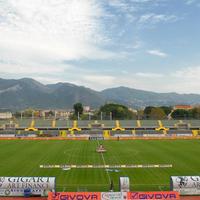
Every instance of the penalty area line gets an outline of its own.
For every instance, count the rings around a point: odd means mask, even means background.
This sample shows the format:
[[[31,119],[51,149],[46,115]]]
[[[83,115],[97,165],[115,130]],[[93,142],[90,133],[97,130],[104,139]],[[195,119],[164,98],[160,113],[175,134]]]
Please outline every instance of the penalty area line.
[[[39,168],[48,169],[72,169],[70,168],[75,169],[108,169],[112,168],[117,169],[136,169],[134,168],[140,169],[138,168],[145,169],[149,169],[158,168],[162,169],[167,168],[171,168],[174,166],[171,164],[147,164],[141,165],[143,164],[135,165],[136,164],[128,165],[118,165],[120,164],[112,165],[106,165],[104,157],[101,158],[104,159],[104,164],[102,165],[90,165],[92,164],[84,165],[70,165],[66,164],[58,165],[40,165]]]

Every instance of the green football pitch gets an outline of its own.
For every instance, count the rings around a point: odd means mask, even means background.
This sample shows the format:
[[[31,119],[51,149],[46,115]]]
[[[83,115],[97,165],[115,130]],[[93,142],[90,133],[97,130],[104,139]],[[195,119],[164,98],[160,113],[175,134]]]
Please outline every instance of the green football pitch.
[[[119,177],[124,176],[130,177],[131,189],[134,191],[169,190],[170,175],[200,175],[200,140],[143,140],[121,141],[100,141],[108,151],[102,155],[102,154],[96,152],[96,148],[98,145],[98,141],[46,141],[5,140],[1,140],[0,143],[0,176],[55,176],[56,178],[57,191],[108,191],[110,187],[110,180],[114,181],[113,182],[115,192],[119,190]],[[89,165],[111,165],[146,164],[172,164],[173,168],[153,168],[145,169],[141,168],[135,169],[119,169],[119,171],[113,170],[108,172],[104,169],[73,169],[69,170],[55,169],[43,169],[38,167],[41,165],[46,165],[48,164],[55,165],[60,164]]]

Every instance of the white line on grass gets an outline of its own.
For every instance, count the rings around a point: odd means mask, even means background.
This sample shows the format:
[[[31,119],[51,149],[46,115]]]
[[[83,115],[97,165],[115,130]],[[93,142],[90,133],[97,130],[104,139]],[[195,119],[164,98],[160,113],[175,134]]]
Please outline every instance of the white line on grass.
[[[103,161],[104,166],[106,166],[106,164],[104,156],[102,152],[100,153]],[[109,184],[111,184],[111,180],[110,175],[108,171],[106,171],[109,181]],[[98,140],[97,139],[98,145],[100,145]]]

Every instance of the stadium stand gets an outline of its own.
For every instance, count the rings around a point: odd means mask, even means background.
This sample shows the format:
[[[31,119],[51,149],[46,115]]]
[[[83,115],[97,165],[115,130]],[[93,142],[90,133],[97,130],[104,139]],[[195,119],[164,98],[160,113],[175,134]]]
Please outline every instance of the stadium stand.
[[[120,120],[120,123],[122,127],[137,127],[137,121],[135,120]]]
[[[35,121],[35,127],[51,127],[52,125],[52,120],[47,120],[41,119],[43,120],[37,119],[33,121]]]
[[[200,127],[200,120],[184,120],[184,122],[190,124],[192,128],[193,127]]]
[[[56,127],[65,127],[69,128],[72,127],[73,123],[73,121],[67,120],[56,120]]]
[[[141,127],[158,127],[158,123],[157,120],[141,120]]]
[[[30,126],[31,124],[32,119],[20,119],[15,121],[18,125],[20,127],[24,127],[25,128]]]
[[[162,124],[166,127],[174,127],[175,125],[175,124],[179,123],[179,120],[162,120]]]

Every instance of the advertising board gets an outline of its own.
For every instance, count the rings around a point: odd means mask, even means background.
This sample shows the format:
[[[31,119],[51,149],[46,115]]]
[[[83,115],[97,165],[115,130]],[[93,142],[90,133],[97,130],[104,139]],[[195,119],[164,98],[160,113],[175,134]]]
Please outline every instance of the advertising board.
[[[179,200],[180,198],[180,196],[178,192],[170,191],[172,192],[165,192],[159,191],[161,192],[128,192],[128,200],[153,200],[151,199],[156,200],[156,199],[163,200]]]
[[[9,138],[13,137],[14,139],[15,135],[16,134],[0,134],[0,137],[5,138]]]
[[[126,200],[127,198],[127,192],[102,192],[101,195],[101,200]]]
[[[166,137],[166,135],[162,134],[155,134],[151,133],[153,134],[143,134],[143,137]]]
[[[176,136],[178,137],[182,137],[180,136],[185,137],[183,136],[187,137],[191,136],[189,137],[193,136],[192,132],[190,135],[190,133],[186,134],[187,133],[181,134],[183,133],[177,133]]]
[[[120,191],[123,192],[129,192],[130,190],[130,184],[129,177],[120,177],[119,180]]]
[[[170,186],[171,190],[179,192],[182,195],[200,195],[200,176],[172,176],[170,179]]]
[[[26,190],[30,190],[30,194],[33,195],[47,196],[49,191],[55,191],[55,177],[0,177],[0,196],[24,196]]]
[[[53,193],[55,192],[49,192],[48,195],[48,200],[100,200],[101,198],[101,193],[99,192],[59,192]]]
[[[104,140],[104,137],[100,136],[91,136],[90,135],[89,140]]]

